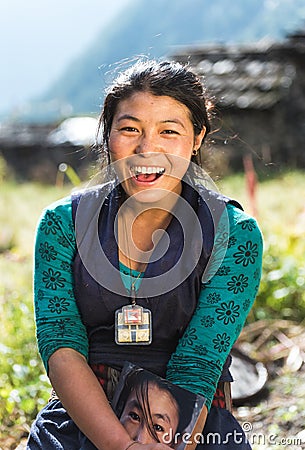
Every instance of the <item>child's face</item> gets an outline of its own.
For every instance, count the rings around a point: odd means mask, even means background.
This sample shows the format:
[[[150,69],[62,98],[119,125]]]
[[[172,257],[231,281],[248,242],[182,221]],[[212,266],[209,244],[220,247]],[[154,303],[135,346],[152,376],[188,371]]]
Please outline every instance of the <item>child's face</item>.
[[[168,436],[174,436],[176,432],[179,421],[179,414],[177,405],[175,399],[166,391],[160,390],[157,386],[153,385],[148,387],[148,399],[152,422],[149,427],[154,430],[160,442],[168,444]],[[133,391],[129,397],[122,413],[120,421],[124,426],[132,439],[144,444],[152,443],[156,442],[152,435],[148,430],[148,425],[145,420],[142,407],[137,399],[136,393]]]

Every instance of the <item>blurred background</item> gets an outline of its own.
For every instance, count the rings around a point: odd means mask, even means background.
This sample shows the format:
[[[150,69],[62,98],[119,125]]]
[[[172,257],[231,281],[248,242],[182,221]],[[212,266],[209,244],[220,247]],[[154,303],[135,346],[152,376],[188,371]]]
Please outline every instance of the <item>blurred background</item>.
[[[305,267],[305,200],[305,0],[148,0],[117,0],[113,2],[98,0],[11,0],[0,2],[0,190],[0,313],[3,321],[0,342],[0,449],[15,449],[26,436],[30,422],[48,398],[49,385],[36,350],[32,302],[32,251],[36,224],[42,208],[89,180],[96,169],[97,156],[92,150],[98,116],[106,88],[115,74],[139,57],[169,58],[189,64],[202,78],[207,88],[207,94],[214,105],[213,130],[203,156],[205,167],[222,191],[242,202],[246,210],[258,218],[265,237],[265,252],[263,278],[257,299],[239,343],[249,356],[264,362],[271,378],[268,397],[255,401],[256,413],[249,405],[235,411],[260,423],[266,433],[271,429],[279,434],[304,437],[305,409],[304,371]],[[280,391],[285,409],[275,407]],[[271,422],[266,413],[271,409],[276,420]],[[285,381],[286,391],[277,385],[279,379]]]
[[[305,5],[303,0],[217,0],[210,2],[203,0],[178,0],[169,5],[163,0],[119,0],[110,4],[95,0],[89,2],[68,0],[47,2],[13,0],[1,3],[0,10],[1,65],[0,80],[1,91],[0,104],[0,150],[5,161],[18,177],[54,182],[59,164],[64,161],[82,174],[93,155],[87,155],[83,146],[92,144],[97,117],[104,97],[104,91],[114,74],[127,65],[138,56],[174,59],[191,64],[195,71],[202,76],[219,114],[214,129],[219,131],[213,135],[217,150],[207,156],[207,167],[219,174],[227,173],[229,169],[241,169],[242,154],[249,151],[264,168],[265,164],[305,166],[305,157],[302,147],[305,136],[304,114],[305,106],[304,97]]]

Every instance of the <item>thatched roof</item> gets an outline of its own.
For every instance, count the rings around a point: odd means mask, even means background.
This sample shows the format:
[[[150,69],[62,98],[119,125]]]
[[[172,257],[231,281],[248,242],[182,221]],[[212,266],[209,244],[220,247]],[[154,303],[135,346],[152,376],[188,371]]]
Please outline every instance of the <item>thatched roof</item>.
[[[222,45],[216,44],[177,49],[171,57],[184,63],[188,62],[194,71],[203,77],[208,92],[215,96],[216,103],[223,107],[235,107],[241,109],[251,108],[256,109],[269,109],[279,102],[288,92],[296,76],[296,69],[293,58],[293,54],[305,53],[305,33],[298,32],[292,35],[281,43],[262,41],[252,45]]]

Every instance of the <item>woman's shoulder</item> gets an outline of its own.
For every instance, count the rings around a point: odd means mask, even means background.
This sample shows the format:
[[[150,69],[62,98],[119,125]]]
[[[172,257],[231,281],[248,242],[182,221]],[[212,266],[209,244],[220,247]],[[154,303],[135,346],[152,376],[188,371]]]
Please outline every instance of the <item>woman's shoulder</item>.
[[[70,211],[71,210],[72,200],[72,196],[71,194],[56,200],[45,207],[42,211],[42,215],[44,215],[48,213],[66,213]]]
[[[43,239],[43,245],[55,246],[60,245],[61,247],[74,249],[75,235],[72,217],[71,196],[69,195],[53,202],[44,208],[42,211],[36,227],[36,238],[37,246]]]
[[[119,189],[117,185],[113,181],[107,182],[100,184],[96,185],[87,187],[73,192],[71,196],[71,200],[73,212],[75,212],[75,209],[81,204],[86,207],[89,205],[101,205],[109,199],[110,194],[115,196],[118,195]]]
[[[80,200],[89,199],[100,199],[102,195],[106,198],[109,193],[113,190],[113,184],[109,182],[110,183],[104,183],[96,186],[81,188],[82,189],[73,190],[70,194],[55,201],[45,207],[42,212],[42,215],[53,213],[57,213],[65,216],[70,217],[72,213],[73,204],[75,203],[79,204]]]
[[[54,229],[64,228],[68,227],[69,229],[72,222],[72,206],[71,195],[68,195],[57,200],[44,207],[40,215],[38,223],[38,228],[49,230],[49,233],[54,233]]]
[[[245,242],[249,239],[254,242],[256,242],[258,246],[263,247],[263,235],[258,222],[255,217],[254,217],[238,207],[233,203],[228,202],[226,206],[226,209],[228,217],[230,233],[231,238],[234,239],[233,236],[238,237],[238,242]]]
[[[255,217],[251,215],[248,213],[243,209],[234,201],[228,201],[226,204],[226,210],[231,223],[234,224],[239,224],[242,225],[243,223],[245,228],[247,224],[252,224],[257,226],[258,228],[258,223]]]

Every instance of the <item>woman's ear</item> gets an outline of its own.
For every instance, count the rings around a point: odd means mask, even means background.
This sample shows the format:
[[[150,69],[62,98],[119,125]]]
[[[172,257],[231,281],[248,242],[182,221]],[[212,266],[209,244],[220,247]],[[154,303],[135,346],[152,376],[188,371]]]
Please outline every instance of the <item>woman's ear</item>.
[[[195,135],[194,144],[194,150],[199,150],[200,147],[205,136],[206,132],[206,127],[203,127],[201,131],[198,135]]]

